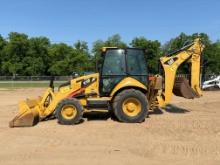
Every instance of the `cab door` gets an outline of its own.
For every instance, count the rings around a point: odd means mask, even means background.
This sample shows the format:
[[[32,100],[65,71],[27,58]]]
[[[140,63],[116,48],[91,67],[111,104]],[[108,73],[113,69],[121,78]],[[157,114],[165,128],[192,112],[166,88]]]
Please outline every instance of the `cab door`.
[[[114,87],[124,78],[126,77],[126,69],[125,50],[121,49],[108,49],[105,55],[104,60],[101,71],[100,80],[100,92],[101,96],[109,96]]]
[[[141,49],[131,48],[126,50],[126,60],[127,68],[126,66],[127,71],[126,72],[128,75],[129,76],[137,80],[143,84],[143,85],[147,86],[148,82],[148,77],[147,68],[146,59],[144,53],[145,52]]]

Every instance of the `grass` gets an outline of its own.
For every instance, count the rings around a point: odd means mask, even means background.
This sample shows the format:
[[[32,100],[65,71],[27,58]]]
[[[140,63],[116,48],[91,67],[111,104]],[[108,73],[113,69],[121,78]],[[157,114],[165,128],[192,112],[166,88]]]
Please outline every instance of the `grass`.
[[[49,81],[0,81],[0,88],[36,88],[45,87],[49,87]],[[56,81],[58,82],[54,82],[54,86],[56,87],[66,82],[64,81]]]

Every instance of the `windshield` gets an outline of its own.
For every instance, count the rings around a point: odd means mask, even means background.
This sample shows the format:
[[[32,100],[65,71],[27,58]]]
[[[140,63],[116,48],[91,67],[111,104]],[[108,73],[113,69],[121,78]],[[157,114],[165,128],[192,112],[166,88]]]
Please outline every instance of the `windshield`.
[[[125,65],[125,51],[121,49],[111,49],[113,50],[108,50],[105,56],[105,62],[104,60],[102,75],[124,75],[126,74]]]

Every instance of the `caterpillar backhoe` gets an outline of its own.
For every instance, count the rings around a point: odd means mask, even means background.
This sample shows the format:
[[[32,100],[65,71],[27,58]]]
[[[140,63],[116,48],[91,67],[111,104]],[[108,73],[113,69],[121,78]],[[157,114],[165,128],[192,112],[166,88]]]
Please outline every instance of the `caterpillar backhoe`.
[[[39,121],[46,120],[52,117],[57,119],[60,124],[70,125],[80,123],[83,117],[83,114],[89,112],[111,112],[119,121],[131,123],[144,122],[149,110],[152,110],[156,107],[160,107],[165,106],[170,103],[171,98],[173,94],[190,99],[202,96],[202,93],[200,87],[200,57],[204,47],[200,39],[196,39],[194,42],[185,46],[178,51],[166,56],[160,57],[160,62],[163,69],[163,75],[154,75],[150,82],[148,79],[147,64],[144,53],[144,50],[140,49],[132,48],[123,49],[111,47],[106,47],[102,48],[102,54],[98,64],[98,73],[88,75],[74,78],[69,82],[62,85],[56,90],[53,86],[53,81],[51,81],[50,86],[45,92],[43,96],[36,99],[29,99],[19,102],[19,113],[13,120],[8,123],[10,127],[32,126],[37,124]],[[190,81],[183,78],[176,78],[176,71],[183,62],[188,62],[190,65],[191,74]]]

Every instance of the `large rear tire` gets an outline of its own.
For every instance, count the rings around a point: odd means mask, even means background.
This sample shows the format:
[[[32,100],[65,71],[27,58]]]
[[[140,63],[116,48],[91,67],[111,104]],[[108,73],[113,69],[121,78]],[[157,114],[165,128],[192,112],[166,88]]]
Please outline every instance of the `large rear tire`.
[[[122,122],[133,123],[139,123],[144,121],[147,115],[148,111],[148,104],[146,96],[140,91],[139,90],[131,89],[126,89],[128,90],[124,90],[115,96],[113,103],[113,111],[118,120]]]
[[[56,111],[56,116],[58,120],[58,123],[65,125],[69,125],[78,124],[81,120],[83,116],[83,108],[78,100],[74,98],[63,99],[57,106]]]

